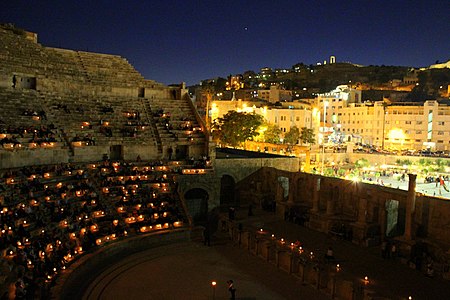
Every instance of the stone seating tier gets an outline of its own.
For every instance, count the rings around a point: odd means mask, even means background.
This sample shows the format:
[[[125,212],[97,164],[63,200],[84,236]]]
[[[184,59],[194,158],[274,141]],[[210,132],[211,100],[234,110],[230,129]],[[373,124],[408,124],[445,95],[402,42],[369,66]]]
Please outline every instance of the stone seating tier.
[[[95,145],[108,145],[116,143],[156,145],[160,142],[163,146],[177,144],[183,145],[202,144],[206,141],[203,132],[197,131],[180,130],[179,125],[189,121],[194,128],[200,128],[193,115],[188,105],[180,105],[180,100],[166,101],[154,101],[160,107],[161,103],[169,102],[167,109],[171,114],[170,122],[174,128],[169,132],[158,118],[154,118],[151,114],[154,109],[149,112],[144,106],[145,102],[141,98],[119,97],[103,97],[62,95],[55,93],[48,93],[29,90],[0,89],[0,98],[4,100],[3,114],[0,111],[0,119],[7,124],[18,126],[36,126],[52,124],[56,127],[57,141],[63,143],[71,143],[76,136],[82,138],[88,135],[95,140]],[[22,116],[22,111],[26,109],[45,109],[47,120],[41,120],[28,116]],[[140,112],[140,120],[144,127],[143,131],[137,125],[137,121],[128,119],[126,112]],[[108,123],[108,127],[111,131],[112,137],[106,135],[100,131],[102,121]],[[139,128],[136,133],[136,137],[128,137],[123,134],[124,127],[132,131],[134,127]],[[115,112],[101,112],[105,108],[110,108]],[[79,144],[72,144],[72,146],[86,146],[86,142]],[[66,112],[64,108],[57,105],[64,105],[71,112]],[[76,109],[82,107],[82,111]],[[188,140],[191,136],[192,140]]]
[[[133,68],[126,59],[116,55],[111,55],[44,47],[39,44],[29,40],[22,36],[0,28],[0,56],[2,59],[1,71],[5,74],[19,74],[21,73],[39,76],[69,80],[75,82],[88,82],[101,85],[110,86],[144,86],[144,80],[143,76]]]
[[[24,126],[53,124],[67,146],[71,146],[71,142],[76,136],[83,137],[88,134],[97,144],[106,145],[113,143],[132,143],[157,145],[160,154],[163,147],[177,142],[185,144],[186,132],[178,130],[179,124],[185,120],[190,120],[193,127],[199,127],[196,116],[187,100],[157,99],[117,96],[94,96],[80,92],[63,93],[57,85],[71,87],[87,85],[98,85],[107,92],[119,87],[134,88],[146,87],[157,89],[161,88],[162,95],[165,87],[153,81],[144,79],[127,60],[119,56],[45,47],[12,31],[0,26],[0,56],[2,58],[1,71],[4,75],[23,74],[37,79],[37,91],[18,88],[0,88],[0,98],[3,110],[0,114],[0,118],[5,124],[13,126]],[[158,125],[152,114],[158,107],[171,112],[171,121],[180,141],[173,140],[173,134],[168,133]],[[47,120],[28,119],[20,116],[22,109],[44,110]],[[144,129],[134,120],[128,120],[124,113],[130,110],[139,112]],[[133,131],[136,127],[136,138],[124,137],[123,131]],[[108,122],[108,134],[100,132],[101,124]],[[204,138],[200,132],[193,135],[196,141],[203,142]],[[103,110],[107,107],[114,111]]]
[[[195,131],[190,132],[186,130],[180,130],[179,125],[189,121],[193,128],[201,128],[197,121],[194,113],[192,110],[191,106],[186,99],[149,99],[149,105],[152,109],[153,114],[160,110],[170,115],[169,122],[172,128],[170,130],[166,127],[164,118],[159,116],[153,116],[154,123],[159,136],[162,146],[171,146],[174,144],[184,145],[203,144],[207,141],[203,131]]]
[[[1,226],[4,230],[1,235],[6,234],[11,237],[6,244],[2,244],[0,262],[7,263],[10,267],[1,274],[5,276],[0,283],[2,294],[8,290],[8,286],[16,281],[20,269],[36,270],[31,280],[39,281],[43,275],[46,283],[41,287],[50,286],[54,278],[82,254],[115,240],[134,235],[187,225],[187,216],[171,182],[160,182],[163,175],[171,172],[171,166],[126,166],[114,163],[107,167],[101,163],[81,166],[38,167],[27,176],[18,170],[7,170],[13,177],[7,178],[3,177],[0,182],[5,188],[1,193],[5,198],[1,206],[1,213],[15,218],[0,218]],[[32,186],[33,196],[23,187],[26,183],[34,182],[35,177],[41,182]],[[42,268],[41,263],[44,257],[48,258],[48,265]],[[37,256],[28,256],[30,246]],[[122,197],[130,189],[136,190],[132,194]],[[138,188],[133,181],[140,177]],[[26,256],[23,264],[21,258],[24,252]],[[15,198],[8,197],[15,190]],[[60,259],[52,259],[59,255],[65,255]],[[58,175],[54,173],[55,168],[59,168]],[[41,168],[41,174],[33,173]]]

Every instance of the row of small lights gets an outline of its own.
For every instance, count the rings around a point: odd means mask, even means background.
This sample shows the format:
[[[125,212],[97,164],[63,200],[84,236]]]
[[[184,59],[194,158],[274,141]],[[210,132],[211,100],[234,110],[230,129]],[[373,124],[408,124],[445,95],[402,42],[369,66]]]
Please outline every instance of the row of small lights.
[[[368,276],[364,276],[364,277],[362,280],[362,281],[365,286],[369,285],[370,281]],[[340,264],[336,264],[335,268],[336,272],[338,272],[342,271]],[[300,245],[299,247],[298,251],[300,255],[306,251]],[[278,241],[283,245],[287,244],[283,237]],[[310,259],[313,260],[314,258],[314,254],[312,250],[309,255]],[[261,227],[258,232],[258,233],[262,234],[266,234],[266,233]],[[290,245],[291,250],[293,251],[295,247],[295,244],[291,242]],[[271,238],[275,240],[276,239],[274,233],[273,235],[272,233]],[[410,297],[409,295],[408,300],[412,300],[413,299],[411,295]]]

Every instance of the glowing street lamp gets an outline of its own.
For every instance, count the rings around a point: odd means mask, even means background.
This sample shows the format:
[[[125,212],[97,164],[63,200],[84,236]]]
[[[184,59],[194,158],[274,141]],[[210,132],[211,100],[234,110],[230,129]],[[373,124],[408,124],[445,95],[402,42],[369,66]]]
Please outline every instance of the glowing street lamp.
[[[213,294],[213,299],[215,299],[215,290],[217,283],[216,281],[212,281],[211,283]]]

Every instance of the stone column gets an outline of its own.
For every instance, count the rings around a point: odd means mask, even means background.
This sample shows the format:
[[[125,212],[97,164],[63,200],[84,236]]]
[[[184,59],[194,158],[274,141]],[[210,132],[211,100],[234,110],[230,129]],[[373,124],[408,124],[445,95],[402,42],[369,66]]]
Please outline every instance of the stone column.
[[[365,224],[366,222],[366,217],[367,203],[367,199],[365,198],[361,198],[359,199],[358,210],[358,218],[357,223],[361,224]]]
[[[297,190],[296,183],[293,182],[296,181],[290,178],[289,181],[289,190],[287,203],[289,207],[293,206],[295,202],[295,194]]]
[[[313,182],[313,186],[312,197],[313,205],[312,212],[318,212],[319,210],[319,198],[320,186],[320,182],[321,178],[315,177],[314,176]]]
[[[276,196],[275,194],[276,199],[275,199],[277,203],[279,203],[283,202],[284,198],[283,195],[284,191],[282,186],[280,182],[277,182],[276,185]]]
[[[329,198],[327,199],[326,208],[326,214],[329,215],[334,215],[334,200],[329,194]]]
[[[412,219],[415,208],[415,202],[416,194],[415,190],[416,184],[416,179],[417,175],[415,174],[408,174],[409,180],[408,188],[408,192],[406,202],[405,228],[404,236],[403,236],[405,240],[411,240]]]
[[[384,193],[381,199],[379,199],[380,206],[379,209],[380,214],[379,215],[379,220],[381,235],[382,240],[384,240],[386,236],[386,221],[387,223],[386,216],[386,199]]]

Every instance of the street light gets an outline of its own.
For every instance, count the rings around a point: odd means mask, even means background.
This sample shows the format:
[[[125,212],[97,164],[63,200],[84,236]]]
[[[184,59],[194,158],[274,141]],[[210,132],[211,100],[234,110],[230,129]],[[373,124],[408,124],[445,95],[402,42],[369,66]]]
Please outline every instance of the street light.
[[[326,110],[328,103],[329,102],[325,101],[323,102],[324,114],[323,125],[322,136],[323,134],[322,143],[322,158],[321,175],[325,174],[324,173],[324,165],[325,147],[325,137],[326,119]]]
[[[216,281],[212,281],[211,283],[213,294],[213,300],[215,299],[215,290],[217,283]]]

